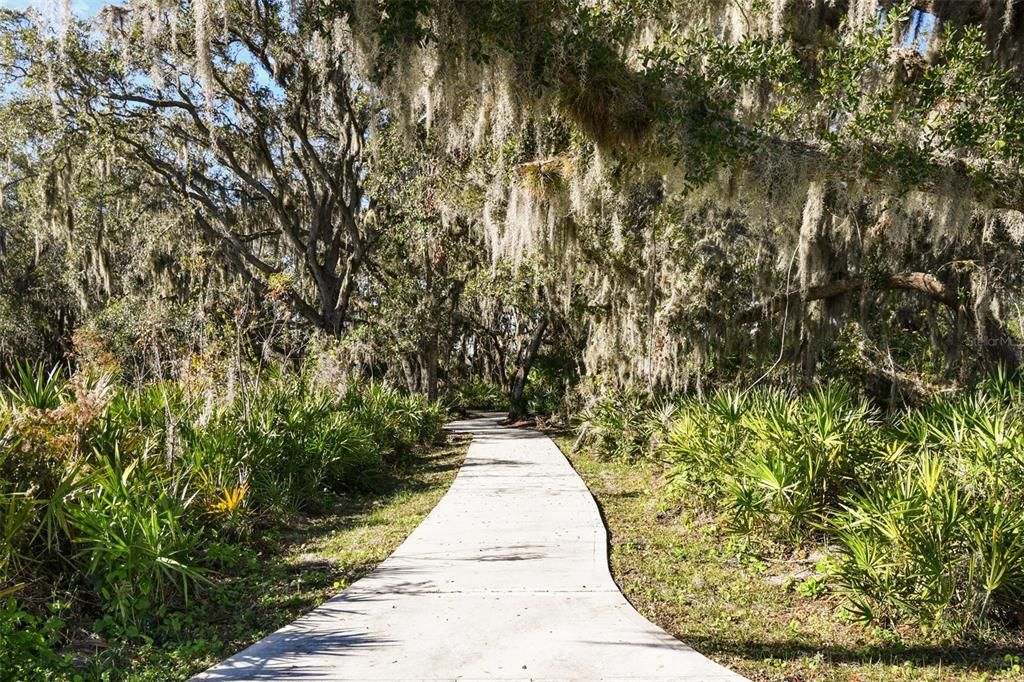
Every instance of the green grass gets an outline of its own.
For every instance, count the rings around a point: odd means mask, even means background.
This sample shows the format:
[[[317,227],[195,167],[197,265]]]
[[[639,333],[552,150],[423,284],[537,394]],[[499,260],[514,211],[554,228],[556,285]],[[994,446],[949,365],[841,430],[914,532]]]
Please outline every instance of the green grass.
[[[772,556],[767,549],[755,554],[725,529],[725,522],[695,499],[669,494],[661,465],[602,460],[588,452],[571,452],[574,437],[556,439],[596,498],[610,531],[612,575],[628,599],[643,615],[704,654],[754,680],[848,680],[857,682],[899,680],[1000,680],[1023,679],[1024,642],[1019,633],[1002,635],[978,645],[931,640],[912,627],[886,630],[843,621],[838,596],[831,593],[826,563],[821,560],[822,548],[808,545]]]
[[[410,458],[410,464],[397,471],[384,493],[349,495],[328,513],[314,517],[297,516],[277,528],[258,532],[252,547],[227,544],[216,546],[209,555],[219,564],[210,584],[185,612],[170,615],[152,637],[153,641],[108,648],[102,637],[84,635],[74,653],[79,662],[82,679],[157,681],[186,679],[277,629],[326,600],[372,570],[412,532],[446,492],[464,458],[468,441],[451,437],[446,444]]]

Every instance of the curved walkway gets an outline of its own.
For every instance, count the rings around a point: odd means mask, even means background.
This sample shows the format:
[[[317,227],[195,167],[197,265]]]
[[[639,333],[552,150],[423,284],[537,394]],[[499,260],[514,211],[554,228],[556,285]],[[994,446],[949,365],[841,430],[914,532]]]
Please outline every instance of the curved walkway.
[[[740,680],[744,679],[707,659],[644,619],[621,595],[608,572],[606,532],[590,492],[552,441],[538,432],[501,427],[493,416],[453,423],[450,429],[475,434],[467,458],[448,493],[409,538],[376,570],[318,608],[197,677],[201,680],[285,679],[294,680]]]

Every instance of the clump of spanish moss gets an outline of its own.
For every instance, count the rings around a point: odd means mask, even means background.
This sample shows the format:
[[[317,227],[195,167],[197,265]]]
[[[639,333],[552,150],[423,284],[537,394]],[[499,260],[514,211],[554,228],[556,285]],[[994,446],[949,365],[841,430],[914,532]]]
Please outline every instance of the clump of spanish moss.
[[[653,123],[655,104],[650,82],[645,82],[641,74],[631,71],[621,58],[607,50],[597,49],[578,64],[574,64],[562,74],[558,94],[559,109],[586,133],[588,137],[600,146],[609,149],[633,148],[639,146],[650,131]]]

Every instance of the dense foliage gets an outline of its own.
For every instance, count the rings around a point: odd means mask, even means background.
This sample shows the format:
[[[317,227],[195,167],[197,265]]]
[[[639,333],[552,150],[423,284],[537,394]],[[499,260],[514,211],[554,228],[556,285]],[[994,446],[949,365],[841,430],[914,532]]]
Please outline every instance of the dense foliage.
[[[132,370],[164,376],[181,348],[203,349],[209,312],[229,318],[246,341],[290,355],[305,345],[310,327],[343,340],[345,362],[433,397],[476,374],[504,388],[518,413],[538,354],[582,374],[611,378],[621,387],[689,391],[763,375],[805,382],[836,367],[878,394],[917,399],[943,386],[966,386],[989,367],[1019,364],[1024,115],[1019,59],[1020,7],[1009,3],[1002,15],[986,3],[774,2],[448,2],[216,3],[139,0],[83,20],[4,11],[2,34],[5,139],[3,323],[10,348],[53,359],[69,349],[75,328],[103,323],[103,340],[155,326]]]
[[[22,602],[45,575],[77,595],[73,609],[123,633],[141,633],[203,587],[208,550],[223,536],[243,542],[258,524],[321,510],[334,497],[374,489],[409,451],[435,434],[441,410],[508,409],[511,417],[584,415],[580,442],[624,461],[666,460],[679,492],[709,497],[743,538],[791,545],[820,540],[836,547],[835,583],[862,618],[972,634],[1017,616],[1022,591],[1017,384],[984,377],[1020,369],[1024,334],[1024,3],[849,0],[328,0],[126,0],[77,17],[66,2],[59,11],[0,9],[0,366],[11,387],[0,416],[0,625],[11,670],[47,667],[66,607]]]
[[[849,370],[882,389],[918,398],[938,384],[967,384],[984,365],[1020,363],[1019,315],[1021,232],[1022,103],[1017,45],[1021,22],[1013,4],[993,22],[993,6],[864,2],[686,3],[666,1],[615,3],[461,3],[438,0],[405,8],[356,2],[349,10],[363,37],[356,49],[376,64],[383,91],[445,130],[445,150],[455,146],[469,159],[465,186],[445,198],[454,212],[482,223],[492,252],[513,260],[537,251],[558,267],[545,283],[552,306],[580,334],[587,373],[613,378],[620,386],[686,391],[770,372],[806,378],[828,369],[837,340],[855,348]],[[422,70],[435,75],[425,88],[411,87]]]
[[[437,405],[380,384],[354,384],[343,390],[320,387],[301,375],[271,374],[241,392],[235,400],[209,403],[185,383],[162,382],[135,389],[114,383],[107,377],[76,374],[68,379],[60,368],[47,372],[21,364],[3,402],[0,462],[0,569],[7,601],[0,625],[6,668],[29,678],[34,666],[52,670],[61,659],[52,652],[61,632],[56,615],[45,623],[14,600],[58,598],[58,610],[99,619],[99,631],[115,637],[143,637],[202,595],[223,544],[244,544],[258,527],[276,524],[297,512],[313,513],[329,509],[338,495],[377,488],[413,449],[436,438],[445,415]]]
[[[642,396],[609,394],[583,413],[579,445],[595,449],[604,456],[638,462],[663,462],[671,485],[679,495],[706,500],[732,532],[756,546],[824,544],[832,556],[828,579],[845,598],[845,611],[862,620],[889,624],[911,622],[944,633],[976,634],[996,624],[1013,624],[1024,606],[1024,513],[1019,494],[1024,447],[1021,383],[1004,378],[991,381],[973,394],[932,399],[918,407],[887,415],[843,386],[832,383],[803,396],[770,388],[746,393],[723,391],[705,400],[668,401],[651,405]]]

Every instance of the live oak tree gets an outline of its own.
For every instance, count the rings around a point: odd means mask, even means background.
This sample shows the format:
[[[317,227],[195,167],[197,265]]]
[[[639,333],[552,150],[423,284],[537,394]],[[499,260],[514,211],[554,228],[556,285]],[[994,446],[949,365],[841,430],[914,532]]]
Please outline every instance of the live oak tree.
[[[314,326],[359,350],[359,372],[388,375],[429,394],[471,372],[487,374],[521,401],[534,359],[565,354],[579,371],[619,385],[662,391],[700,391],[712,383],[755,383],[767,376],[804,382],[834,372],[910,394],[966,383],[989,366],[1019,364],[1024,230],[1024,97],[1021,82],[1021,7],[1019,3],[877,3],[871,0],[748,2],[518,0],[470,3],[449,0],[335,0],[324,3],[144,1],[106,10],[93,22],[55,30],[28,18],[9,30],[25,86],[44,93],[62,134],[79,134],[82,150],[111,150],[123,184],[136,181],[158,205],[140,214],[202,239],[206,265],[242,279],[251,298],[288,311],[290,327]],[[99,194],[83,191],[75,214],[94,226]],[[173,247],[171,262],[185,262],[183,245]]]
[[[1024,212],[1022,174],[1024,116],[1019,57],[1020,7],[860,2],[690,3],[657,0],[623,3],[533,2],[464,3],[436,0],[413,4],[340,2],[331,6],[360,30],[360,46],[384,95],[432,125],[472,160],[466,178],[480,199],[467,210],[500,258],[541,252],[551,264],[575,271],[579,286],[561,292],[588,305],[586,370],[611,373],[622,384],[678,391],[780,368],[811,378],[852,322],[862,335],[855,345],[863,370],[914,391],[933,377],[965,383],[980,367],[1020,364],[1020,333],[1013,311],[1019,304]],[[907,332],[925,341],[907,356]],[[938,356],[926,369],[913,357]],[[913,378],[898,366],[911,363]]]
[[[260,0],[235,6],[200,2],[142,2],[105,8],[94,26],[75,25],[60,44],[32,58],[52,71],[58,95],[55,106],[72,112],[93,134],[111,140],[118,152],[152,173],[154,187],[179,199],[180,211],[214,243],[253,290],[285,302],[299,319],[335,336],[345,332],[353,300],[361,284],[365,262],[383,230],[373,199],[364,193],[368,138],[383,113],[371,89],[353,77],[344,25],[320,22],[315,5]]]
[[[388,231],[366,262],[366,294],[360,302],[357,315],[359,327],[346,344],[359,355],[363,365],[378,370],[383,367],[388,378],[436,400],[443,380],[452,380],[451,371],[461,327],[458,312],[467,282],[486,260],[481,243],[463,220],[447,220],[436,197],[449,189],[452,176],[446,158],[430,156],[426,132],[421,128],[412,135],[403,135],[395,124],[380,128],[374,141],[372,171],[367,178],[368,190],[379,199],[377,206],[387,207]]]

